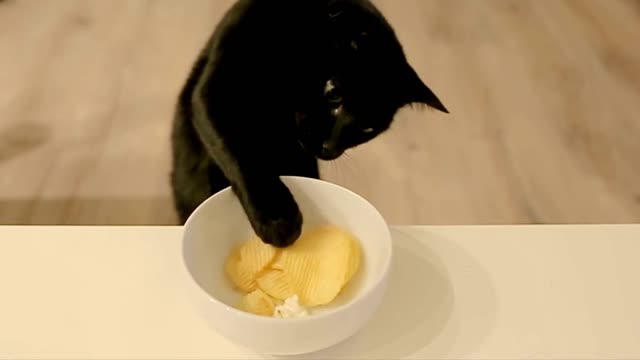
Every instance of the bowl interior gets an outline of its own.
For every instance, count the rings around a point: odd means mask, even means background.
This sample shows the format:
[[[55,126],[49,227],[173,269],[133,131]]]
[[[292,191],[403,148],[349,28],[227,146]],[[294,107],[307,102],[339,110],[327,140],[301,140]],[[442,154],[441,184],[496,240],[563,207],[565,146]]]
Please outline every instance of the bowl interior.
[[[334,308],[353,301],[357,296],[380,281],[391,257],[391,242],[388,228],[384,220],[377,210],[364,199],[350,191],[334,184],[314,179],[294,177],[282,177],[300,206],[304,219],[304,228],[327,224],[339,226],[353,233],[360,241],[363,257],[362,265],[351,282],[329,308]],[[247,240],[254,233],[238,200],[229,188],[209,198],[194,212],[185,225],[183,252],[184,260],[188,271],[197,284],[212,298],[232,307],[236,306],[242,294],[232,288],[231,284],[224,272],[224,262],[234,246]]]

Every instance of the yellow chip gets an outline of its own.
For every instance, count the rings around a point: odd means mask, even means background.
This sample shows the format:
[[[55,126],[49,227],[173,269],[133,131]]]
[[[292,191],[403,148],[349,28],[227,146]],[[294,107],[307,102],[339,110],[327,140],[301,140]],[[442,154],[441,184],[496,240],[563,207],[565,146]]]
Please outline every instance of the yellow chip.
[[[296,294],[296,293],[291,280],[287,273],[281,270],[273,269],[274,270],[269,270],[256,280],[258,287],[271,297],[280,300],[284,300]]]
[[[262,242],[258,237],[253,237],[230,254],[225,265],[226,271],[235,286],[247,294],[242,299],[240,307],[246,311],[261,315],[272,316],[276,302],[285,300],[297,294],[302,306],[310,307],[327,304],[334,300],[358,270],[362,261],[362,253],[357,239],[347,232],[332,226],[324,226],[305,231],[293,245],[283,249],[278,249]]]
[[[270,263],[276,255],[276,249],[270,245],[264,243],[255,236],[238,248],[235,249],[227,259],[225,266],[226,271],[229,277],[237,288],[246,292],[254,291],[257,287],[255,280]]]
[[[351,251],[348,260],[347,272],[346,272],[344,281],[345,285],[351,280],[359,268],[362,262],[361,257],[361,249],[358,242],[355,238],[351,237],[350,244],[351,242]]]
[[[344,286],[344,282],[350,267],[349,258],[352,249],[351,240],[344,232],[332,227],[319,227],[305,233],[291,246],[283,250],[279,262],[292,281],[294,288],[300,299],[301,304],[308,306],[324,305],[332,301],[339,293]]]
[[[241,248],[237,247],[226,260],[225,267],[226,272],[235,287],[245,292],[250,292],[256,289],[257,285],[254,278],[254,274],[250,273],[246,266],[242,266],[241,259]]]
[[[240,309],[244,311],[252,313],[257,315],[270,316],[274,315],[275,308],[275,304],[272,298],[260,289],[259,288],[244,296],[241,300]]]
[[[284,270],[283,264],[282,261],[282,252],[284,251],[279,251],[274,258],[273,262],[270,264],[270,268],[276,270]]]
[[[288,272],[290,272],[294,288],[299,297],[301,304],[309,307],[327,304],[333,300],[338,294],[342,288],[345,275],[345,271],[346,266],[340,266],[337,262],[321,261],[317,258],[300,256],[287,257],[286,267]]]
[[[270,264],[276,255],[276,248],[268,244],[266,244],[258,237],[254,236],[240,248],[241,263],[249,273],[254,274],[254,276],[260,272]]]

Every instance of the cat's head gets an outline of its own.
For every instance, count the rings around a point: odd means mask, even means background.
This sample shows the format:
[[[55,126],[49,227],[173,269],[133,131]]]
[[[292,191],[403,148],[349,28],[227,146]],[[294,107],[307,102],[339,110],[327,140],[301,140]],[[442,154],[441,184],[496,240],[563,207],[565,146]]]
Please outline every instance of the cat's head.
[[[317,90],[318,99],[315,111],[311,114],[298,114],[297,119],[302,145],[320,159],[332,160],[342,155],[344,151],[369,141],[388,129],[397,111],[405,106],[418,104],[427,106],[444,112],[448,112],[436,95],[425,85],[407,61],[402,48],[392,29],[379,12],[368,1],[352,0],[331,0],[329,8],[329,39],[327,50],[328,65],[322,89]]]

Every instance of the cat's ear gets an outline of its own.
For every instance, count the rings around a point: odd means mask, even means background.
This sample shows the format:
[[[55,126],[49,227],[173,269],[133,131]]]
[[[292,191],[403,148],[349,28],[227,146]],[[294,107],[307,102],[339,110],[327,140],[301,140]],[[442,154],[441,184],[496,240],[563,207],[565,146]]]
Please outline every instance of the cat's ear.
[[[449,112],[440,100],[430,88],[423,82],[415,71],[411,66],[407,66],[403,80],[403,89],[405,89],[405,100],[407,104],[423,104],[448,114]]]

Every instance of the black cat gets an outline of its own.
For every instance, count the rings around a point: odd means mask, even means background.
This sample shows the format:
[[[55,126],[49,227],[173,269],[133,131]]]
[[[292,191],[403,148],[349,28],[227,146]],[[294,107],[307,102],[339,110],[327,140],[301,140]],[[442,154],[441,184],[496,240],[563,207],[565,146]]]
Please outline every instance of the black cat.
[[[367,0],[239,0],[225,15],[200,54],[180,95],[172,131],[173,161],[171,180],[176,208],[182,222],[209,196],[229,186],[239,199],[256,233],[264,242],[280,247],[290,246],[299,237],[303,218],[293,197],[278,176],[290,175],[319,178],[317,159],[334,160],[346,150],[369,141],[389,128],[396,112],[408,104],[422,104],[447,112],[438,98],[419,78],[407,61],[393,30],[379,11]]]

